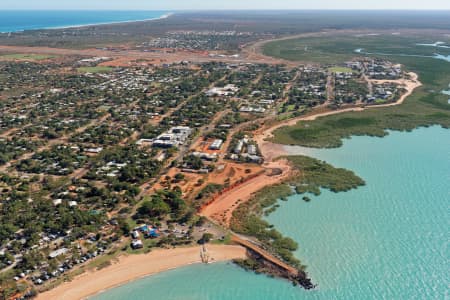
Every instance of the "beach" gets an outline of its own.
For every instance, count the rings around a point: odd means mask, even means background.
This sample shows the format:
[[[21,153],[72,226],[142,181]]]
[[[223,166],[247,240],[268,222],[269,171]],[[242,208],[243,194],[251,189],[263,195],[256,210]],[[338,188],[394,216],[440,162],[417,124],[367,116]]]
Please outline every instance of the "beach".
[[[157,249],[147,254],[120,256],[116,262],[109,266],[100,270],[86,272],[69,282],[64,283],[49,291],[39,294],[36,299],[39,300],[55,300],[59,299],[70,300],[86,299],[88,297],[109,289],[122,285],[134,280],[150,275],[176,268],[193,264],[201,263],[200,246],[194,246],[171,249]],[[246,258],[246,251],[243,247],[231,245],[206,245],[211,262],[225,261],[240,258]]]

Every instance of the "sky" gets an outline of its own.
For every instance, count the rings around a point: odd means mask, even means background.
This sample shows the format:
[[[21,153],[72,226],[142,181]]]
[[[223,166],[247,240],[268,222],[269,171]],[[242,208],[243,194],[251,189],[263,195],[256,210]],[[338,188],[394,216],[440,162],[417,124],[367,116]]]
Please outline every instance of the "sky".
[[[210,10],[217,9],[326,9],[396,9],[419,10],[427,9],[438,10],[450,10],[450,0],[0,0],[0,9],[90,9],[123,10],[195,10],[206,9]]]

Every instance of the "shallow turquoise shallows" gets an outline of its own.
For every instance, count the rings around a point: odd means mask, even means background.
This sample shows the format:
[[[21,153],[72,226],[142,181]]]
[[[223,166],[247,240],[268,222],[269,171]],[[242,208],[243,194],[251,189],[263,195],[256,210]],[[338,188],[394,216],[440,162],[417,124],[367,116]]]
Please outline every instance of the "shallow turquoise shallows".
[[[139,280],[96,296],[92,299],[256,299],[394,299],[448,299],[450,279],[449,273],[450,251],[450,131],[439,127],[417,129],[410,133],[391,132],[386,138],[356,137],[344,141],[344,146],[338,149],[324,150],[285,147],[292,153],[304,153],[327,161],[336,166],[350,169],[366,180],[367,186],[349,192],[336,194],[326,191],[308,203],[304,202],[300,196],[293,196],[267,219],[282,232],[298,241],[300,249],[296,254],[307,265],[311,276],[318,287],[315,291],[305,291],[284,281],[246,272],[230,264],[196,265],[174,270]]]

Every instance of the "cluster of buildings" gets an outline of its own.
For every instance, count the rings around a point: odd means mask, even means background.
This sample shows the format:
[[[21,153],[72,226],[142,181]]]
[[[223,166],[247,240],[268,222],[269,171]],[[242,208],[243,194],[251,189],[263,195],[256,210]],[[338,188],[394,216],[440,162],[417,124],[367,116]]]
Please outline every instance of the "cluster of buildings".
[[[91,57],[93,58],[88,58],[79,60],[78,63],[80,65],[88,65],[97,64],[102,62],[111,60],[111,58],[109,57]]]
[[[385,102],[391,100],[396,94],[398,89],[397,85],[388,83],[383,84],[375,85],[373,87],[373,93],[367,96],[368,103],[369,102],[381,102],[379,103]]]
[[[363,66],[362,62],[358,61],[350,61],[345,63],[346,67],[351,68],[353,70],[361,71],[363,67]]]
[[[114,161],[110,161],[103,166],[99,168],[96,172],[97,175],[104,175],[107,177],[114,178],[112,177],[117,177],[120,172],[120,170],[127,166],[127,163],[118,163]]]
[[[347,67],[358,71],[357,74],[362,74],[372,82],[368,83],[365,79],[361,84],[357,82],[355,73],[353,74],[341,73],[343,74],[336,73],[336,97],[345,96],[353,96],[356,100],[361,99],[369,103],[382,103],[393,100],[397,94],[399,88],[397,84],[388,82],[381,83],[377,83],[376,80],[397,80],[403,77],[403,72],[400,64],[394,64],[388,61],[380,59],[365,59],[365,60],[346,62]],[[349,81],[354,83],[349,85]]]
[[[62,205],[63,203],[63,199],[60,198],[52,200],[54,206]],[[78,202],[76,201],[67,201],[67,205],[70,207],[74,207],[78,205]]]
[[[154,139],[141,139],[137,141],[138,146],[147,143],[151,144],[153,147],[166,148],[177,147],[184,144],[189,137],[193,131],[190,127],[184,126],[177,126],[173,127],[166,132],[160,135]]]
[[[262,157],[258,155],[258,150],[256,144],[252,141],[246,137],[243,138],[238,140],[230,156],[230,159],[238,161],[242,161],[254,163],[262,163],[263,159]]]
[[[343,80],[342,81],[346,80],[351,79],[354,77],[354,73],[352,72],[336,72],[335,71],[334,76],[337,81]]]
[[[209,57],[216,58],[214,57],[223,58],[232,58],[236,59],[240,57],[240,55],[238,54],[227,55],[223,54],[211,53],[210,52]]]
[[[393,64],[390,62],[382,60],[373,60],[365,64],[366,74],[372,79],[377,79],[381,80],[385,79],[392,80],[398,79],[402,77],[402,69],[400,64]]]
[[[123,69],[108,73],[100,73],[94,75],[104,79],[105,81],[97,85],[94,85],[94,88],[103,91],[132,90],[143,90],[147,88],[149,82],[153,81],[152,74],[148,73],[142,69]]]
[[[278,97],[274,94],[267,94],[258,90],[256,90],[251,92],[251,98],[249,99],[245,99],[239,109],[240,112],[247,113],[264,113],[267,109],[271,107],[275,104],[276,100],[273,100]],[[262,98],[263,96],[268,97],[266,98]]]
[[[288,101],[283,104],[283,111],[297,110],[300,107],[313,107],[324,102],[327,98],[327,89],[328,73],[327,69],[309,66],[301,67],[299,74],[292,83],[292,87],[289,92]]]
[[[141,234],[142,234],[144,238],[158,238],[160,235],[159,229],[150,225],[145,224],[135,228],[131,233],[131,236],[133,239],[131,243],[131,247],[134,249],[138,249],[143,248],[143,243],[141,239],[140,240]]]
[[[48,233],[42,232],[39,236],[38,243],[31,247],[32,250],[52,249],[42,261],[37,261],[35,265],[23,270],[23,272],[14,277],[14,280],[27,279],[31,280],[35,285],[41,285],[50,280],[59,277],[71,269],[77,264],[81,264],[105,252],[107,246],[101,246],[97,245],[89,251],[84,250],[78,243],[73,250],[63,245],[66,238],[67,233]],[[14,255],[15,262],[8,261],[8,265],[13,266],[17,263],[23,260],[24,256],[28,250],[22,250],[21,252]],[[18,230],[15,235],[18,242],[24,244],[26,241],[23,230]],[[6,247],[0,249],[0,256],[4,256],[6,251],[13,252],[12,247],[12,242],[9,242]],[[98,241],[93,237],[90,239],[86,236],[86,243],[91,244]],[[74,250],[79,255],[74,255]],[[49,262],[54,262],[53,267]]]
[[[52,271],[43,270],[37,275],[30,275],[30,279],[31,279],[35,285],[40,285],[53,278],[59,277],[68,271],[72,269],[75,265],[83,263],[91,259],[96,257],[101,254],[104,253],[105,249],[101,247],[96,250],[97,251],[89,252],[84,254],[80,253],[80,259],[66,259],[61,263],[59,263],[56,269]],[[68,248],[63,247],[51,252],[47,257],[51,260],[60,259],[60,257],[66,257],[70,252]],[[33,273],[33,270],[28,270],[24,273],[20,274],[20,278],[24,278],[28,275]]]
[[[347,71],[341,72],[333,72],[334,86],[334,102],[338,104],[345,103],[354,103],[358,101],[362,101],[365,99],[368,92],[368,85],[366,81],[361,78],[361,74],[359,72]]]
[[[195,151],[197,152],[193,152],[190,154],[201,159],[209,161],[213,161],[217,160],[218,157],[217,153],[211,153],[199,152]]]
[[[228,84],[223,87],[214,87],[204,93],[209,97],[217,97],[230,96],[234,96],[239,90],[239,88],[233,84]]]
[[[199,31],[191,30],[178,30],[169,32],[164,36],[156,38],[142,44],[141,46],[159,49],[163,48],[168,49],[182,49],[202,51],[207,50],[217,50],[221,49],[222,44],[226,44],[230,39],[233,40],[238,39],[244,41],[252,37],[253,33],[249,32],[226,31],[204,30]]]
[[[267,110],[264,107],[260,106],[241,106],[239,109],[240,112],[247,113],[263,113]]]
[[[225,31],[205,30],[196,31],[190,30],[181,30],[177,31],[172,31],[168,32],[168,35],[175,36],[183,35],[187,35],[212,36],[241,36],[245,35],[250,36],[254,33],[250,32],[238,32],[234,30],[232,31]]]

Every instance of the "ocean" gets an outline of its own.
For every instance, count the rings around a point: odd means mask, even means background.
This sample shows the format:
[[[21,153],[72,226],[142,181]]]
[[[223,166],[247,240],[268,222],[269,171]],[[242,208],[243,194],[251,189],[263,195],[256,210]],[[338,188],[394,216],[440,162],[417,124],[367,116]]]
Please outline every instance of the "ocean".
[[[4,10],[0,12],[0,32],[15,32],[27,30],[44,29],[83,26],[83,25],[104,24],[121,22],[136,21],[161,18],[170,14],[166,11],[58,11],[54,10],[46,11],[7,11]]]
[[[435,126],[417,129],[411,132],[392,132],[385,138],[355,137],[345,140],[343,147],[336,149],[310,149],[286,146],[291,153],[303,153],[327,161],[335,166],[350,169],[366,180],[367,185],[345,193],[322,192],[320,196],[310,196],[311,202],[306,203],[297,195],[293,196],[266,219],[284,234],[295,239],[301,245],[296,255],[305,264],[313,280],[318,286],[317,290],[306,291],[285,281],[244,271],[230,263],[220,263],[209,265],[195,265],[173,270],[141,279],[92,297],[93,300],[140,299],[190,299],[203,300],[248,299],[252,300],[299,299],[449,299],[450,219],[450,130]]]

